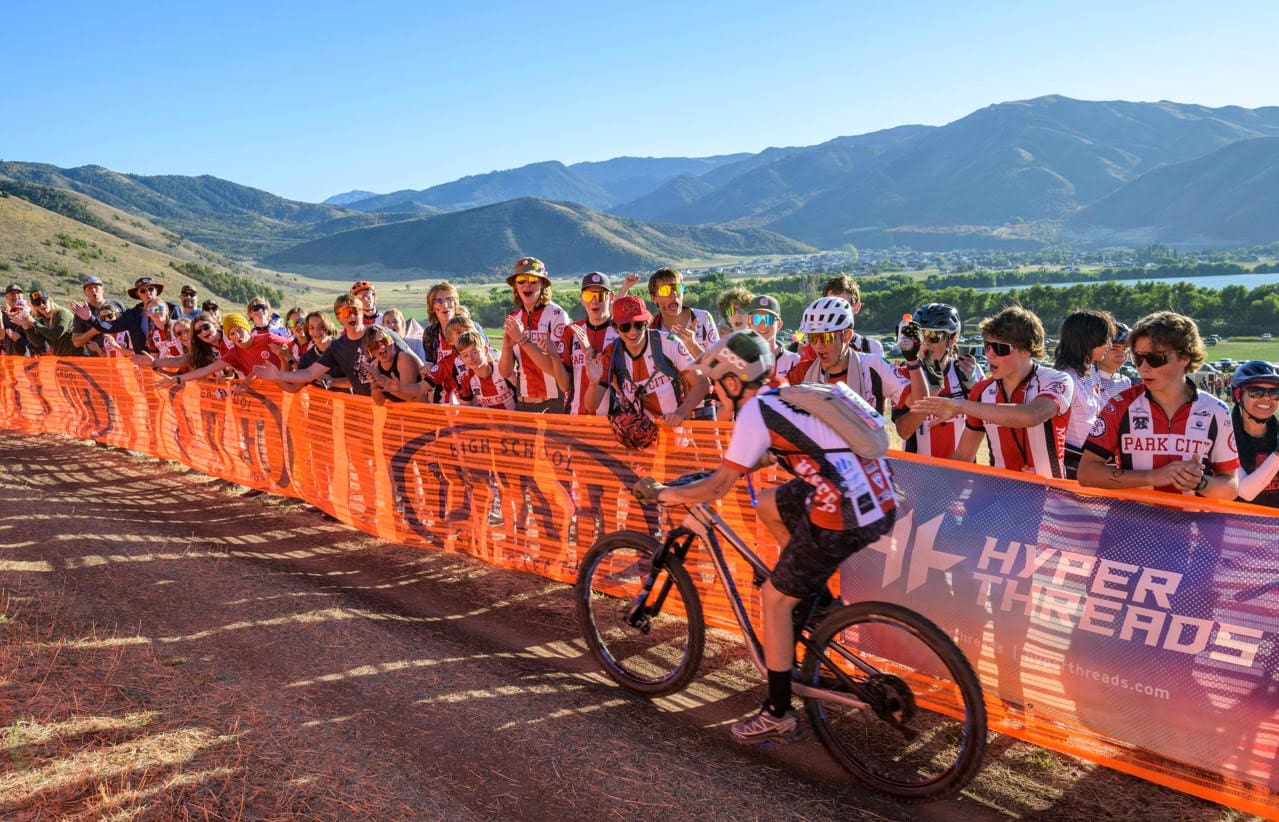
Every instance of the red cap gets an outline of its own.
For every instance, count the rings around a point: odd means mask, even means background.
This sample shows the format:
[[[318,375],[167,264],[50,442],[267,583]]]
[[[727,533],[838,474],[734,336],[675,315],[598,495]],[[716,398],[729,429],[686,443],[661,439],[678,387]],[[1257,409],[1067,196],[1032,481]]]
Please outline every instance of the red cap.
[[[612,315],[614,322],[621,323],[639,321],[652,321],[652,316],[643,300],[635,296],[627,295],[614,301],[612,307]]]

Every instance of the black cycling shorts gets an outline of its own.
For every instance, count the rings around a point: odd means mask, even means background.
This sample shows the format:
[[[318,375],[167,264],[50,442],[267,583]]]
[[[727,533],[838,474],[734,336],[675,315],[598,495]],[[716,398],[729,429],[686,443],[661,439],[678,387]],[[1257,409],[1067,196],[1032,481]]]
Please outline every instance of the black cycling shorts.
[[[809,484],[799,479],[793,479],[777,488],[775,499],[780,516],[790,532],[790,540],[783,549],[771,576],[774,588],[783,594],[801,599],[816,594],[825,588],[827,582],[846,558],[889,532],[895,523],[895,510],[889,510],[883,518],[867,526],[838,531],[825,529],[814,525],[809,518],[808,498],[813,490]]]

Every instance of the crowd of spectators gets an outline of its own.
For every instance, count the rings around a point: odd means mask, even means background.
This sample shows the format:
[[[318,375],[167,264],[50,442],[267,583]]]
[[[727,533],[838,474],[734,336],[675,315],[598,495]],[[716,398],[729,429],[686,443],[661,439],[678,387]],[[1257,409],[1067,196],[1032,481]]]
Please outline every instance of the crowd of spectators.
[[[236,382],[240,389],[261,378],[293,392],[307,386],[370,396],[375,403],[428,402],[543,413],[609,416],[624,446],[649,448],[659,427],[730,414],[694,361],[723,334],[753,329],[774,349],[772,383],[844,383],[892,418],[905,450],[937,458],[973,461],[984,444],[994,466],[1106,488],[1151,487],[1168,492],[1279,505],[1278,422],[1279,372],[1265,362],[1244,363],[1224,385],[1233,407],[1189,379],[1207,356],[1193,319],[1161,311],[1125,324],[1099,308],[1082,308],[1066,318],[1050,365],[1043,325],[1033,312],[1016,304],[980,321],[982,366],[972,350],[961,351],[962,319],[953,307],[938,302],[921,306],[899,327],[900,362],[888,361],[882,343],[854,329],[862,299],[856,283],[844,274],[832,279],[804,312],[798,330],[784,334],[778,299],[734,285],[720,293],[712,313],[685,303],[686,285],[678,269],[660,268],[647,279],[647,300],[629,293],[642,279],[630,273],[618,284],[601,271],[584,276],[577,297],[585,318],[575,321],[554,298],[551,276],[540,259],[521,257],[507,279],[513,307],[504,320],[500,348],[473,322],[456,287],[442,281],[427,292],[424,325],[395,309],[378,311],[376,286],[361,280],[336,298],[331,312],[291,308],[281,317],[263,296],[250,300],[243,312],[228,311],[184,285],[177,304],[163,300],[164,283],[141,276],[127,292],[131,305],[109,298],[99,277],[85,277],[82,298],[63,305],[43,289],[10,284],[4,292],[2,352],[11,356],[129,356],[138,367],[153,370],[162,384],[209,380]],[[1137,385],[1120,371],[1129,362],[1136,364]]]

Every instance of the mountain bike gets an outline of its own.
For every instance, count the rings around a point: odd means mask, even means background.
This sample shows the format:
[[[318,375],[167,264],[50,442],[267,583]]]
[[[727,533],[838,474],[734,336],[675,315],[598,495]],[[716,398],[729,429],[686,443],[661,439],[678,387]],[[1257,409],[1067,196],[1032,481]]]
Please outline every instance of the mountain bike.
[[[980,683],[960,648],[931,621],[906,607],[880,601],[837,606],[827,594],[802,602],[794,611],[797,645],[793,692],[803,699],[810,724],[832,756],[866,786],[904,800],[929,801],[951,797],[964,788],[981,768],[986,747],[987,719]],[[650,696],[669,695],[689,685],[702,661],[706,639],[702,603],[686,565],[696,544],[704,545],[746,643],[749,656],[762,675],[766,671],[762,645],[729,566],[722,544],[729,544],[753,568],[753,585],[761,587],[771,570],[707,503],[685,505],[683,521],[667,530],[662,541],[635,531],[614,532],[598,540],[584,557],[575,584],[576,609],[590,651],[610,678],[633,692]],[[669,485],[685,484],[706,474],[685,474]]]

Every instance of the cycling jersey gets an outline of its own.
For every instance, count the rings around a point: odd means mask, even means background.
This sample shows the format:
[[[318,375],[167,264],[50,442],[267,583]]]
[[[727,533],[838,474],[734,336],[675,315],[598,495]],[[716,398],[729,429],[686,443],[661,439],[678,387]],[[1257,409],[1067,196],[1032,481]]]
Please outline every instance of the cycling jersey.
[[[561,346],[564,332],[570,321],[568,314],[557,303],[551,302],[531,313],[519,308],[507,315],[519,319],[531,341],[553,357],[562,356]],[[524,357],[523,346],[516,345],[512,351],[519,369],[519,397],[525,401],[534,402],[557,398],[562,394],[553,376],[543,371],[530,359],[526,361]]]
[[[1103,408],[1108,401],[1122,391],[1132,386],[1132,379],[1120,373],[1108,374],[1098,368],[1097,373],[1097,383],[1101,398],[1101,405]]]
[[[895,367],[882,357],[863,353],[850,348],[847,372],[828,373],[823,367],[815,352],[798,362],[786,375],[786,379],[791,385],[807,382],[823,384],[845,383],[875,408],[882,409],[885,396],[895,405],[903,395],[909,393],[910,381]]]
[[[167,325],[162,328],[153,324],[147,336],[147,348],[159,359],[178,357],[182,355],[185,350],[181,341],[173,332],[171,325]]]
[[[707,311],[690,307],[685,307],[691,312],[692,320],[689,326],[693,332],[694,340],[704,349],[708,348],[720,338],[719,331],[715,321]],[[659,312],[649,325],[652,329],[670,332],[663,324],[663,316]]]
[[[801,358],[798,353],[776,346],[773,351],[774,357],[774,366],[770,382],[774,384],[778,384],[785,380],[790,371],[797,365]]]
[[[242,375],[251,375],[255,366],[270,363],[282,368],[281,358],[271,349],[272,344],[283,347],[288,345],[289,337],[269,333],[251,335],[248,347],[242,348],[232,343],[228,349],[222,352],[222,359]]]
[[[1074,390],[1073,380],[1063,372],[1035,363],[1027,376],[1010,394],[1006,394],[1002,382],[992,376],[981,381],[970,390],[969,400],[987,404],[1027,404],[1041,396],[1050,397],[1058,410],[1055,415],[1037,426],[1029,428],[1014,428],[986,422],[978,417],[970,415],[966,424],[968,430],[985,432],[989,444],[992,465],[1011,470],[1037,474],[1044,477],[1064,477],[1065,433]]]
[[[1210,394],[1196,389],[1192,380],[1186,379],[1192,399],[1177,409],[1170,420],[1160,405],[1153,401],[1143,385],[1132,386],[1113,398],[1099,414],[1084,448],[1107,461],[1114,459],[1119,468],[1130,470],[1153,470],[1178,460],[1202,460],[1215,472],[1231,472],[1240,466],[1230,412],[1223,402]],[[1156,486],[1157,490],[1177,493],[1176,486]]]
[[[1074,381],[1075,387],[1072,399],[1070,417],[1066,430],[1065,441],[1068,448],[1081,449],[1103,404],[1095,369],[1089,368],[1087,373],[1082,375],[1073,369],[1064,370]]]
[[[885,460],[862,458],[852,451],[844,440],[820,419],[787,405],[774,389],[756,395],[742,405],[738,413],[731,438],[723,459],[725,466],[746,474],[765,453],[771,451],[785,468],[809,485],[808,519],[819,528],[836,531],[862,527],[880,520],[896,505],[890,470]]]
[[[516,407],[516,398],[512,384],[499,374],[494,361],[487,364],[488,376],[481,376],[468,368],[464,373],[459,383],[458,395],[463,401],[482,407],[513,411]]]
[[[949,458],[959,445],[967,418],[964,414],[957,414],[949,420],[943,422],[933,415],[927,416],[903,443],[904,451],[923,455]],[[966,381],[956,367],[956,362],[953,357],[948,359],[945,369],[936,377],[924,367],[925,379],[929,382],[931,395],[957,399],[967,399],[968,387],[985,376],[980,367],[974,363],[972,376]],[[894,421],[909,412],[909,392],[903,392],[892,412]],[[906,366],[899,366],[898,373],[908,380],[909,372]]]
[[[561,342],[562,360],[570,370],[572,382],[572,406],[568,412],[575,414],[607,415],[609,408],[609,399],[607,393],[603,395],[597,408],[587,410],[585,402],[588,377],[586,371],[586,351],[581,348],[577,336],[570,327],[565,329]],[[588,320],[584,319],[572,324],[584,329],[593,351],[597,353],[604,352],[610,343],[618,338],[618,333],[610,320],[598,327],[591,326]]]
[[[682,343],[666,334],[650,331],[644,336],[645,346],[639,355],[631,355],[620,338],[610,343],[604,354],[604,360],[608,366],[600,384],[619,393],[621,398],[630,404],[636,401],[655,419],[679,409],[683,392],[674,382],[696,362]],[[658,344],[665,361],[665,368],[655,361],[653,346]]]

